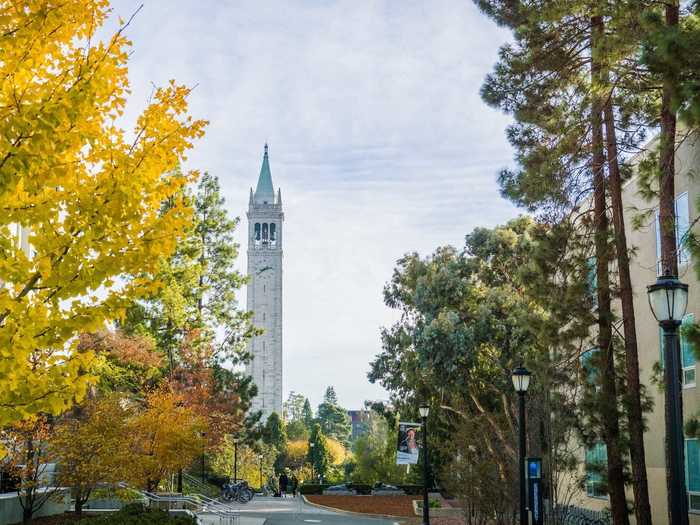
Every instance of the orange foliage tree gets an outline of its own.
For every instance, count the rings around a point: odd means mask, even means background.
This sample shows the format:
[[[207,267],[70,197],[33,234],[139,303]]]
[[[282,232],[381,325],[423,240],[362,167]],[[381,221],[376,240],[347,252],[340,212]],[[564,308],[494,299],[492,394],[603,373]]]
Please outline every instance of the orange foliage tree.
[[[122,479],[150,491],[157,490],[159,483],[169,475],[190,465],[196,457],[203,453],[206,443],[206,420],[185,404],[184,395],[174,392],[166,386],[147,395],[144,408],[131,417],[127,421],[123,443]]]
[[[79,417],[73,418],[66,418],[57,425],[53,434],[50,438],[49,447],[52,454],[60,464],[57,481],[59,485],[71,488],[75,503],[75,510],[79,517],[92,491],[102,482],[119,482],[122,469],[122,462],[129,462],[128,451],[123,449],[123,443],[127,433],[127,419],[133,413],[126,400],[119,395],[114,394],[102,399],[90,401],[80,412]]]
[[[51,435],[51,423],[45,415],[38,415],[20,422],[2,431],[2,438],[7,456],[4,461],[5,465],[11,476],[18,480],[17,489],[19,500],[23,513],[23,524],[30,522],[34,514],[58,491],[58,487],[53,478],[53,473],[48,469],[53,459],[46,443]]]

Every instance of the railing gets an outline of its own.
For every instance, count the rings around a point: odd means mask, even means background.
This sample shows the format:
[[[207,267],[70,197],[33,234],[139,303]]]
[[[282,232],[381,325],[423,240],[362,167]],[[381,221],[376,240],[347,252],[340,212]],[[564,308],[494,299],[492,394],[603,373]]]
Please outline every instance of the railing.
[[[184,510],[192,510],[197,514],[212,514],[218,516],[220,525],[237,525],[239,514],[238,509],[232,506],[201,494],[182,495],[176,494],[162,495],[138,490],[139,493],[151,503],[162,504],[166,504],[169,511],[178,509],[173,507],[173,505],[182,504]],[[183,505],[190,505],[193,509],[186,509]],[[201,522],[198,517],[198,522]]]
[[[186,481],[189,486],[195,488],[198,492],[207,496],[215,498],[215,494],[219,494],[218,493],[218,489],[207,483],[198,478],[184,472],[182,473],[183,481]],[[216,493],[213,491],[217,491]]]
[[[563,525],[610,525],[611,520],[609,511],[605,510],[597,511],[589,509],[577,507],[573,505],[557,506],[552,509],[548,522]]]

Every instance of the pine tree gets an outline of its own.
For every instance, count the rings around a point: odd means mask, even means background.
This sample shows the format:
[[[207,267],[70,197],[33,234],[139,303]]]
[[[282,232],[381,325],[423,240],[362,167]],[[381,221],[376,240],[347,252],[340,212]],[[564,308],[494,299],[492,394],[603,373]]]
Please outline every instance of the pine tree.
[[[240,220],[228,218],[217,177],[204,173],[199,182],[194,200],[195,210],[195,222],[194,233],[197,238],[199,254],[197,298],[197,311],[202,323],[205,327],[213,340],[216,333],[223,332],[223,339],[216,342],[216,358],[220,361],[227,361],[235,364],[247,361],[244,351],[246,341],[256,333],[251,322],[251,313],[242,311],[238,306],[237,293],[245,282],[245,277],[234,268],[239,246],[234,241],[234,232]]]
[[[339,406],[336,393],[333,387],[329,386],[326,390],[323,402],[319,405],[317,413],[317,420],[321,427],[321,429],[325,435],[341,442],[347,444],[351,431],[351,426],[349,416],[347,410]]]
[[[331,464],[331,457],[326,440],[320,425],[317,423],[312,426],[309,442],[308,460],[313,464],[316,475],[320,477],[321,482],[326,475]]]
[[[629,521],[625,496],[624,463],[621,447],[617,389],[615,373],[614,344],[612,331],[613,315],[611,305],[610,274],[609,268],[611,263],[607,211],[604,146],[603,141],[603,123],[602,118],[604,102],[596,88],[600,81],[602,63],[598,56],[604,29],[602,15],[594,15],[591,19],[591,71],[592,99],[590,112],[592,136],[591,141],[592,161],[591,165],[593,188],[596,270],[596,285],[598,322],[597,345],[600,355],[600,364],[602,388],[601,402],[602,424],[602,434],[607,448],[607,476],[613,522],[617,525],[627,525]]]
[[[527,2],[504,3],[483,1],[479,4],[499,22],[517,30],[516,45],[505,47],[495,73],[486,82],[483,92],[487,101],[514,113],[517,123],[511,130],[509,136],[517,151],[521,172],[504,172],[501,177],[504,192],[517,202],[539,210],[556,219],[576,209],[580,197],[588,198],[587,184],[591,185],[599,200],[594,222],[598,237],[607,236],[607,221],[599,212],[606,209],[606,191],[599,192],[601,185],[608,185],[603,172],[602,131],[599,126],[602,114],[606,116],[608,167],[613,176],[611,191],[618,264],[621,276],[621,298],[625,320],[626,363],[630,392],[625,398],[635,422],[629,426],[636,512],[639,523],[649,524],[649,505],[643,442],[643,425],[634,315],[631,290],[623,284],[629,276],[629,262],[619,199],[621,188],[618,152],[620,145],[614,131],[615,123],[622,129],[634,129],[641,119],[644,97],[635,92],[631,72],[636,70],[633,57],[638,36],[631,31],[639,7],[625,2],[568,2],[556,5],[538,2],[538,8]],[[611,489],[611,504],[616,523],[625,523],[624,482],[621,470],[620,439],[616,437],[618,395],[614,388],[614,361],[605,359],[600,362],[603,376],[609,388],[604,389],[606,396],[613,396],[600,404],[608,415],[602,418],[608,448],[609,466],[615,470],[609,482]],[[613,256],[605,241],[596,242],[597,281],[609,287],[607,267]],[[607,337],[607,300],[596,305],[603,321],[600,337],[612,359],[612,339]],[[622,96],[614,98],[606,77],[611,72]],[[616,20],[612,35],[603,31],[604,17]],[[639,133],[625,133],[624,147],[633,147]],[[614,122],[613,101],[625,104],[619,109],[620,120]],[[575,119],[590,112],[592,125]],[[588,68],[596,70],[594,78],[586,80],[584,76]],[[598,27],[597,41],[593,42],[593,27]],[[598,15],[592,20],[585,15],[592,11]],[[590,152],[591,157],[579,156],[580,152]]]
[[[306,398],[303,405],[302,414],[302,418],[307,429],[310,432],[313,427],[315,421],[312,408],[308,398]]]

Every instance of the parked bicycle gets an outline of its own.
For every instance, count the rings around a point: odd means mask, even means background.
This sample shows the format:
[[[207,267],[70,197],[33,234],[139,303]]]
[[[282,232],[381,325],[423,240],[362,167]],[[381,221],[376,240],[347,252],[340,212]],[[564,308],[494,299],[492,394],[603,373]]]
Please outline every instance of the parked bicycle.
[[[254,496],[254,492],[245,480],[237,480],[223,485],[221,497],[225,501],[236,501],[244,504],[250,501]]]

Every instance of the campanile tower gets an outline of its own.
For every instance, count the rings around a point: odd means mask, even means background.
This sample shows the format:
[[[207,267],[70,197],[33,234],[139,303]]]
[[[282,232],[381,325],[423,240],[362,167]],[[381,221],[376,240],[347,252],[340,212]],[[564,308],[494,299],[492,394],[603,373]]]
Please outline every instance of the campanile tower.
[[[247,309],[254,313],[253,322],[255,326],[264,330],[263,334],[253,338],[249,343],[248,349],[253,358],[248,367],[248,373],[252,378],[258,389],[258,394],[252,404],[252,411],[262,410],[265,420],[273,411],[282,416],[283,371],[282,358],[283,354],[282,335],[282,291],[283,225],[284,215],[282,209],[281,192],[278,188],[276,195],[273,187],[268,155],[268,146],[265,144],[261,170],[255,191],[250,190],[249,209],[247,213],[248,223],[248,274],[250,279],[247,290]]]

